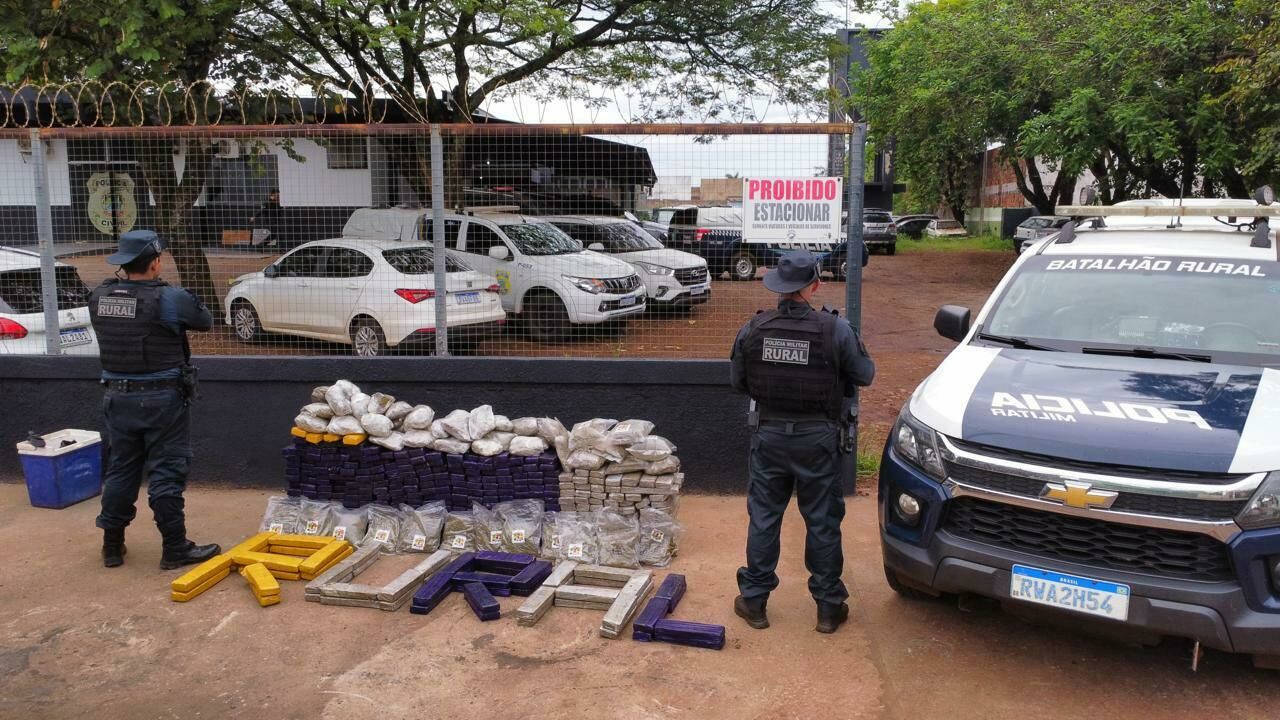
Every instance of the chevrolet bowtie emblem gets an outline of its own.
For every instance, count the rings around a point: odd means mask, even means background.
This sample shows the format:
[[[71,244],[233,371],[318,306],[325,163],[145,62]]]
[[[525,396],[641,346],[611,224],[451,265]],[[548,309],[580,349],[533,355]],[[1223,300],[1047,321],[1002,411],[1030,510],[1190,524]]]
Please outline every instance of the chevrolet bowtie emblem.
[[[1091,484],[1087,483],[1071,481],[1065,481],[1061,483],[1047,483],[1039,496],[1043,499],[1052,500],[1067,506],[1084,509],[1093,508],[1109,508],[1115,501],[1118,496],[1117,492],[1102,490],[1093,490]]]

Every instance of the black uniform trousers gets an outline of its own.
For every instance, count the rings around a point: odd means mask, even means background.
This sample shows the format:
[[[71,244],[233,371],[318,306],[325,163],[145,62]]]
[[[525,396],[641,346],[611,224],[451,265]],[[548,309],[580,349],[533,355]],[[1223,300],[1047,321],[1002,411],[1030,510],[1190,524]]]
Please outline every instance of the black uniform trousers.
[[[748,532],[746,566],[739,569],[737,577],[741,596],[750,599],[766,597],[779,583],[776,570],[780,552],[780,533],[784,513],[794,492],[806,526],[805,564],[810,574],[809,589],[815,601],[837,604],[848,599],[848,592],[841,578],[843,563],[841,524],[846,511],[840,480],[840,459],[838,453],[838,430],[835,423],[808,421],[789,424],[765,420],[752,437],[749,467],[748,507],[750,521]]]
[[[135,505],[144,477],[148,482],[148,499],[153,508],[155,500],[165,497],[182,498],[192,454],[190,443],[188,406],[180,390],[176,388],[131,392],[107,391],[103,403],[110,458],[101,498],[102,508],[95,524],[101,529],[117,529],[127,527],[136,515]]]

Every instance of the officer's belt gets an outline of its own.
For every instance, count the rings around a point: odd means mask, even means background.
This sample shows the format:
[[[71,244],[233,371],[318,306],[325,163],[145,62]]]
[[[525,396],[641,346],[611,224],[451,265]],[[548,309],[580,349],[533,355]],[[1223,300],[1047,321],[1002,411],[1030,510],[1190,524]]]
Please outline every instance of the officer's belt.
[[[798,431],[832,428],[835,424],[832,420],[823,420],[786,421],[782,420],[761,420],[760,425],[760,429],[779,429],[789,434]]]
[[[108,391],[125,393],[136,392],[146,392],[173,389],[183,389],[180,379],[141,380],[118,379],[108,380],[103,380],[102,383]]]

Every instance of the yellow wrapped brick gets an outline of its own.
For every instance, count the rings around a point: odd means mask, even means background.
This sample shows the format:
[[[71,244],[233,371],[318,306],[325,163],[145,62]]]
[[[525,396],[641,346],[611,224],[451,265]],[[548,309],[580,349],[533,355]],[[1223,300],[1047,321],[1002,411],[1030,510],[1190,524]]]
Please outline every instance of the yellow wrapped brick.
[[[323,439],[324,435],[320,433],[308,433],[305,438],[308,443],[315,444],[319,444]]]
[[[342,554],[344,550],[351,546],[345,541],[334,540],[319,550],[313,555],[302,562],[299,568],[299,572],[304,572],[315,575],[320,568],[325,566],[334,558]]]
[[[292,436],[305,439],[308,434],[308,432],[299,427],[295,426],[291,428],[290,433]]]
[[[338,435],[329,433],[325,433],[323,436],[323,441],[327,443],[334,443],[340,441],[343,437]]]
[[[347,435],[342,437],[342,441],[344,445],[355,446],[362,444],[367,440],[367,434],[355,434],[353,435]]]
[[[245,551],[252,552],[259,552],[264,550],[269,546],[271,539],[277,533],[267,532],[259,532],[238,544],[229,550],[226,554]]]
[[[231,573],[229,567],[220,571],[201,584],[186,592],[171,591],[171,600],[178,602],[186,602],[201,594],[225,578]]]
[[[300,571],[302,579],[307,580],[311,580],[327,571],[335,565],[345,559],[354,552],[354,547],[348,544],[348,547],[342,552],[312,573]]]
[[[269,545],[279,547],[290,547],[314,551],[319,550],[336,541],[334,537],[328,536],[307,535],[299,534],[278,534],[270,540]]]
[[[306,558],[313,554],[316,550],[315,549],[294,547],[283,545],[268,545],[268,553]]]
[[[285,580],[296,581],[301,579],[300,573],[296,573],[284,572],[276,570],[269,570],[270,574],[274,577],[280,580]]]
[[[279,595],[273,595],[269,596],[258,596],[257,599],[261,607],[266,607],[280,603],[281,599]]]
[[[229,554],[224,553],[216,556],[200,564],[171,582],[171,591],[182,593],[187,593],[192,591],[203,583],[224,570],[229,570],[232,564],[232,560]]]
[[[280,591],[280,586],[277,580],[263,564],[255,563],[241,568],[240,573],[246,580],[255,594],[260,597],[267,595],[278,595]]]
[[[233,550],[231,554],[233,562],[237,565],[245,566],[257,563],[262,563],[270,570],[297,574],[304,559],[296,557],[249,551],[237,551]]]

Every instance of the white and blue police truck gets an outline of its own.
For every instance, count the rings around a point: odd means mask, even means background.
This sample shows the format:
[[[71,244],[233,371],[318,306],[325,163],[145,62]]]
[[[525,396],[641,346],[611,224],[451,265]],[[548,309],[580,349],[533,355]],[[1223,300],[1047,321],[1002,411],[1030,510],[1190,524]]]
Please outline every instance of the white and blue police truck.
[[[934,327],[960,344],[916,390],[903,408],[883,451],[878,503],[886,581],[901,595],[976,594],[1009,603],[1029,603],[1081,620],[1125,625],[1159,636],[1185,638],[1204,647],[1253,655],[1258,666],[1280,666],[1280,251],[1275,230],[1280,214],[1269,187],[1252,200],[1151,200],[1057,208],[1074,220],[1021,255],[975,317],[965,307],[943,306]]]

